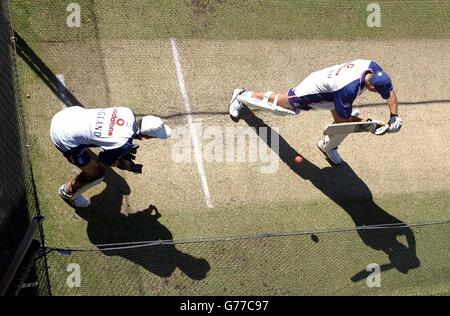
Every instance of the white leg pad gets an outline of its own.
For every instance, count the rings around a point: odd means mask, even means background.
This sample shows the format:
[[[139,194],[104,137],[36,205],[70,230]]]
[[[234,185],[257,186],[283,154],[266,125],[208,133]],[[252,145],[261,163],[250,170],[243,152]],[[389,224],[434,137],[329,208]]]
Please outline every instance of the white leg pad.
[[[296,115],[296,112],[281,107],[277,105],[279,95],[276,96],[273,103],[268,102],[269,98],[272,93],[271,90],[264,95],[263,100],[262,100],[244,95],[239,95],[237,99],[244,104],[248,106],[253,106],[274,112],[275,114],[286,115]]]
[[[74,200],[80,196],[85,192],[95,186],[99,184],[103,181],[104,177],[102,177],[92,182],[84,184],[84,185],[79,188],[78,189],[71,197],[72,200]]]
[[[274,98],[273,104],[276,106],[278,106],[278,101],[280,94],[276,94],[276,96]]]
[[[325,146],[321,149],[324,151],[329,151],[335,148],[337,148],[348,135],[349,134],[339,134],[335,135],[327,135],[324,137],[325,141]]]
[[[269,99],[273,92],[271,91],[269,91],[265,93],[263,97],[263,101],[269,103]]]

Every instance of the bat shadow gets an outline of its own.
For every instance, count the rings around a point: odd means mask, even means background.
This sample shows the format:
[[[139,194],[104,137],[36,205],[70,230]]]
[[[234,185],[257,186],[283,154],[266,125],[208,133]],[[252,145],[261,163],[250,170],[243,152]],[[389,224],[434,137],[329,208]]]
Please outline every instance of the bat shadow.
[[[279,148],[277,153],[281,160],[295,173],[301,178],[310,182],[326,196],[342,208],[352,219],[356,227],[372,226],[372,228],[364,229],[358,229],[357,232],[364,244],[373,249],[383,251],[388,256],[390,263],[383,265],[382,271],[394,268],[402,273],[407,273],[411,269],[420,267],[420,262],[416,252],[416,241],[413,231],[403,222],[390,214],[376,204],[369,188],[348,164],[344,162],[340,165],[335,167],[328,167],[321,169],[304,157],[302,163],[296,164],[293,159],[300,154],[287,143],[285,139],[247,108],[242,108],[241,117],[249,126],[255,128],[257,135],[261,127],[267,129],[261,138],[270,148],[274,148],[271,140],[275,136]],[[357,281],[365,278],[370,272],[362,271],[353,276],[351,281]],[[378,225],[389,226],[389,228],[373,228]],[[406,244],[402,243],[401,239],[406,240]]]
[[[106,186],[104,190],[91,198],[91,207],[86,209],[77,209],[76,213],[87,222],[87,233],[90,241],[107,256],[120,256],[144,268],[154,274],[167,279],[178,268],[192,280],[203,280],[210,269],[210,265],[207,260],[195,257],[178,250],[174,244],[167,243],[135,248],[115,249],[107,249],[112,247],[104,244],[115,244],[119,243],[125,245],[141,241],[164,241],[173,239],[172,234],[168,228],[159,222],[161,215],[156,206],[152,205],[143,210],[125,215],[121,211],[124,197],[130,194],[130,189],[126,181],[112,169],[107,169],[105,177]]]

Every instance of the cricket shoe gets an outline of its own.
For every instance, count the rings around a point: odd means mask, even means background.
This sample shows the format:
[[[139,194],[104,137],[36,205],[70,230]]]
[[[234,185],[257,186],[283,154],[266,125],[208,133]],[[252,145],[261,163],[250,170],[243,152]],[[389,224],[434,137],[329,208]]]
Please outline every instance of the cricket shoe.
[[[326,143],[326,139],[322,138],[318,143],[317,145],[318,147],[324,154],[333,164],[338,165],[342,163],[342,160],[338,151],[338,149],[337,147],[327,151],[326,152],[323,148],[325,147]]]
[[[240,89],[234,89],[229,105],[229,113],[234,122],[237,118],[238,120],[239,115],[239,111],[242,109],[243,105],[242,103],[238,101],[237,97],[245,91],[243,88],[238,88]]]
[[[58,193],[58,195],[68,204],[72,207],[75,208],[86,208],[90,206],[90,202],[85,198],[81,195],[74,199],[73,200],[72,195],[67,193],[65,188],[65,184],[64,184],[59,188]]]

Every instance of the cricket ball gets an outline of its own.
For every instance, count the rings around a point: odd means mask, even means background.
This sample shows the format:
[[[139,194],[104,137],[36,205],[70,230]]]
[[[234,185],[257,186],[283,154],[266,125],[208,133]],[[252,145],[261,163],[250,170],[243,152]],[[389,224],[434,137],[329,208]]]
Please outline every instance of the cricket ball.
[[[303,158],[301,156],[297,155],[294,159],[294,160],[296,164],[300,164],[303,160]]]

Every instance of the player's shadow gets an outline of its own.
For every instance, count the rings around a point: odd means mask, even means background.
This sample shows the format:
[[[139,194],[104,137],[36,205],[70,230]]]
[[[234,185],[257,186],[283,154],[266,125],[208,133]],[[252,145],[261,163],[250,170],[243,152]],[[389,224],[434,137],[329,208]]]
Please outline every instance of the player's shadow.
[[[156,207],[152,205],[141,211],[126,215],[121,212],[124,196],[130,195],[130,189],[125,180],[112,169],[108,169],[105,176],[106,188],[100,193],[91,198],[91,207],[86,209],[76,209],[77,214],[87,221],[87,233],[91,243],[97,246],[105,255],[122,257],[141,266],[156,275],[167,278],[178,268],[191,279],[196,280],[204,279],[210,269],[208,261],[201,258],[196,258],[177,249],[174,244],[168,243],[135,248],[119,249],[107,249],[116,246],[112,245],[107,246],[104,244],[114,244],[119,243],[124,244],[145,241],[161,241],[172,240],[172,232],[158,221],[161,215]]]
[[[400,220],[391,215],[374,202],[370,189],[348,164],[344,162],[338,166],[321,169],[303,157],[303,161],[299,164],[294,163],[294,159],[299,153],[286,142],[283,137],[257,117],[249,109],[243,108],[241,116],[249,126],[256,128],[257,134],[261,127],[268,129],[262,135],[261,139],[265,141],[270,148],[277,148],[272,145],[272,139],[278,139],[278,154],[281,160],[290,167],[290,169],[302,178],[309,181],[325,195],[347,212],[354,222],[356,227],[373,226],[370,228],[357,230],[358,234],[364,243],[371,248],[385,252],[388,256],[390,262],[381,266],[381,271],[394,268],[403,273],[407,273],[410,269],[414,269],[420,266],[420,262],[416,252],[416,243],[413,231]],[[352,277],[353,282],[363,279],[370,273],[363,270]],[[390,226],[388,228],[375,228],[374,225]],[[404,244],[400,238],[404,240]]]

